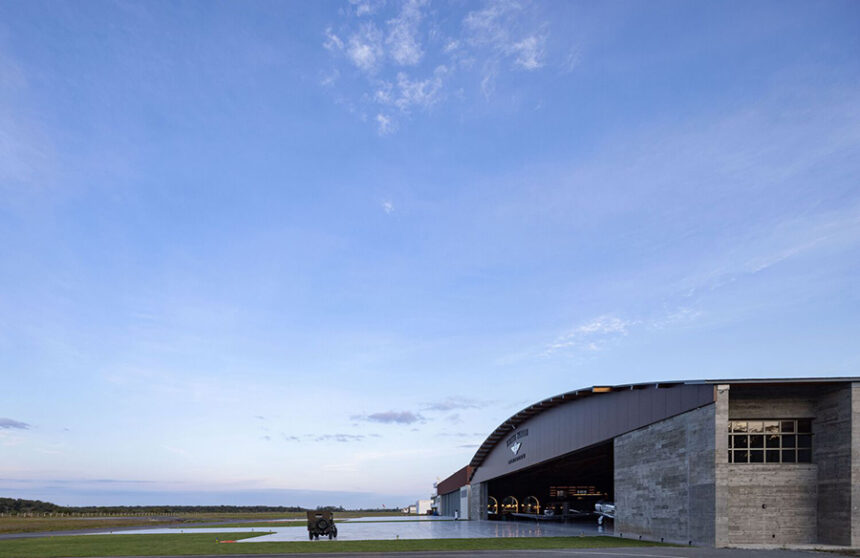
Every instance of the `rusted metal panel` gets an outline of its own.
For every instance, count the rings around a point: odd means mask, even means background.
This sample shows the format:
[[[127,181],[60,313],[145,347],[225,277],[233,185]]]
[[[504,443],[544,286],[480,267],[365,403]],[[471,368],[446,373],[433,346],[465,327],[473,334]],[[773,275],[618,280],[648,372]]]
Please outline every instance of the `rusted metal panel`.
[[[437,493],[441,495],[449,493],[467,484],[472,474],[472,468],[467,465],[456,472],[444,480],[437,483]]]

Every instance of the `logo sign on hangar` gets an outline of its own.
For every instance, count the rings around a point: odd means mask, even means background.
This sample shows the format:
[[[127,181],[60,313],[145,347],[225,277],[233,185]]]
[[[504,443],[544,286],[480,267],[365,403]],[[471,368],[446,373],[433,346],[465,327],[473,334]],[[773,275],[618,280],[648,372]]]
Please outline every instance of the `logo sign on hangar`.
[[[522,438],[527,437],[529,432],[527,428],[514,433],[511,437],[509,437],[506,443],[508,448],[514,455],[512,459],[508,460],[508,464],[512,464],[526,458],[526,453],[519,454],[520,450],[523,446]]]

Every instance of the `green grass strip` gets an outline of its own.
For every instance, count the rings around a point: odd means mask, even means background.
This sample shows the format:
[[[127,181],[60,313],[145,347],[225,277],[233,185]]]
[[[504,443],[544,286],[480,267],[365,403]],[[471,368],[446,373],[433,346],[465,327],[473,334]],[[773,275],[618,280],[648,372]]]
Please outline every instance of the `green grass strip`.
[[[606,536],[594,537],[555,537],[399,540],[367,541],[346,541],[262,542],[243,544],[218,543],[217,540],[238,540],[257,536],[261,533],[211,533],[207,534],[133,535],[86,535],[0,541],[0,556],[19,558],[95,557],[106,556],[146,556],[218,554],[264,554],[342,552],[347,553],[370,552],[453,551],[483,550],[514,550],[651,546],[656,544]]]

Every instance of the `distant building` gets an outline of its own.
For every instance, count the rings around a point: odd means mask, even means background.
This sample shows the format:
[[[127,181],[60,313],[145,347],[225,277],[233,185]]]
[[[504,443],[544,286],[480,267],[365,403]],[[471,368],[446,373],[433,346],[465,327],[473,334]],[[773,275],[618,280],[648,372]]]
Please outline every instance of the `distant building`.
[[[416,513],[419,515],[425,515],[429,514],[432,510],[432,499],[422,499],[417,501],[416,506]]]
[[[458,508],[463,519],[529,518],[536,515],[587,516],[598,502],[614,502],[614,522],[615,535],[714,546],[769,544],[824,544],[860,546],[860,377],[840,378],[709,380],[590,387],[558,395],[531,405],[504,421],[482,444],[468,466],[437,484],[440,514],[450,515]]]

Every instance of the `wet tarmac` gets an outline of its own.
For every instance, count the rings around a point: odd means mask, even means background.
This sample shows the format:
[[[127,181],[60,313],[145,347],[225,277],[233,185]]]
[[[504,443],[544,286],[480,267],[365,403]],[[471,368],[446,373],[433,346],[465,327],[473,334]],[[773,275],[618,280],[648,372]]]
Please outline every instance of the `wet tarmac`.
[[[594,520],[573,523],[522,521],[454,521],[449,518],[379,518],[368,517],[337,521],[338,540],[450,539],[461,538],[545,537],[613,535],[611,527],[600,528]],[[308,539],[307,527],[280,527],[232,528],[225,526],[206,528],[168,528],[135,530],[133,534],[221,533],[272,532],[269,534],[239,541],[243,543],[267,542],[303,541]]]

